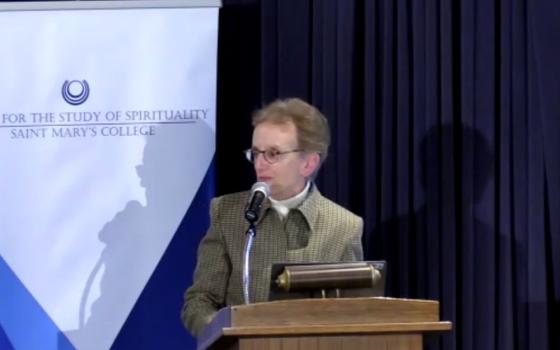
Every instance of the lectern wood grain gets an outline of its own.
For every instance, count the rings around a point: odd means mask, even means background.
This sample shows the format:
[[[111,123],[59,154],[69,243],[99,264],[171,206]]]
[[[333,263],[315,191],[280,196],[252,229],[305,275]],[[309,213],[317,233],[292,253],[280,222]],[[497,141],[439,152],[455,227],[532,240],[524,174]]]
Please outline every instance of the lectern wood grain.
[[[372,349],[395,350],[422,350],[422,335],[427,332],[438,332],[451,330],[451,322],[439,322],[439,303],[435,301],[382,298],[343,298],[341,299],[317,299],[287,300],[235,306],[221,310],[199,339],[198,350],[212,349],[243,350],[251,349],[274,350],[300,349],[305,350],[326,349],[349,350]]]
[[[386,323],[421,322],[432,321],[436,323],[439,319],[439,302],[420,300],[410,300],[387,298],[349,298],[347,299],[327,299],[312,299],[277,301],[273,302],[235,306],[231,308],[231,320],[233,325],[254,326],[267,326],[317,324],[318,319],[323,324],[342,324]]]
[[[339,336],[315,337],[292,337],[260,338],[239,339],[239,348],[246,350],[343,350],[347,349],[358,350],[385,349],[414,350],[422,350],[422,339],[421,335],[406,335],[400,336],[396,335],[378,336],[373,335],[369,336],[356,336]]]

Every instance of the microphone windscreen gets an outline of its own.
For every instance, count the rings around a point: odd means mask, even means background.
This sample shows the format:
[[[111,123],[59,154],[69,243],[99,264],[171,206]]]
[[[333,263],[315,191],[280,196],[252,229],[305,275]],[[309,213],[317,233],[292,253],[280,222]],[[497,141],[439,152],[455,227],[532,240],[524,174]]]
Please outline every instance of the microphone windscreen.
[[[257,182],[252,186],[251,191],[251,193],[254,193],[255,191],[259,191],[266,195],[265,196],[265,197],[269,197],[270,195],[270,187],[267,183],[263,182]]]

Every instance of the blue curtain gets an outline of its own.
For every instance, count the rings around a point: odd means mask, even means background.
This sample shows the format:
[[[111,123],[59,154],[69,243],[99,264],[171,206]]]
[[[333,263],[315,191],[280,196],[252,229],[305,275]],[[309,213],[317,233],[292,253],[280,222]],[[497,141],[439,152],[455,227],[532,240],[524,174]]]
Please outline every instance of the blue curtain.
[[[441,319],[453,321],[454,330],[429,344],[433,349],[560,349],[560,337],[553,325],[560,324],[560,127],[560,67],[560,4],[552,0],[377,0],[373,1],[297,0],[255,1],[225,0],[220,19],[218,104],[217,187],[219,194],[249,188],[254,178],[249,163],[231,171],[231,161],[243,163],[241,151],[251,145],[250,115],[254,109],[278,97],[299,96],[318,106],[329,118],[333,135],[332,148],[317,181],[322,192],[365,218],[364,245],[367,259],[386,259],[389,265],[388,296],[436,299],[441,303]]]

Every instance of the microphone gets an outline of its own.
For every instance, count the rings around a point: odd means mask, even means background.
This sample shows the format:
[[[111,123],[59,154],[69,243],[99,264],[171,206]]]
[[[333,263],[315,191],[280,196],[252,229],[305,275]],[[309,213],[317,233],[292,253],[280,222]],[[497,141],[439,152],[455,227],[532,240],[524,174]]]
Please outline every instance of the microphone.
[[[260,212],[262,204],[270,194],[270,188],[268,184],[264,182],[256,182],[252,187],[250,196],[248,200],[247,205],[245,209],[245,216],[246,220],[252,224],[258,220],[260,215]]]

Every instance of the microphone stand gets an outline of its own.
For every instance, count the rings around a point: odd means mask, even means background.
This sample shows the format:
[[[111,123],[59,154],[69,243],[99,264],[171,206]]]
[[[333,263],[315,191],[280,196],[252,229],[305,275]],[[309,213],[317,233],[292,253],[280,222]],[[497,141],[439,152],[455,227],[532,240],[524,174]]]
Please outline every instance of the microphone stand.
[[[245,210],[245,218],[249,223],[249,227],[246,233],[246,237],[244,249],[243,276],[243,295],[245,304],[250,304],[251,301],[250,296],[250,255],[253,243],[256,233],[255,223],[258,219],[260,215],[260,211],[262,203],[270,194],[270,189],[269,185],[263,182],[258,182],[253,185],[247,206]]]
[[[250,222],[249,228],[246,233],[246,239],[244,249],[243,279],[243,290],[244,300],[245,304],[250,304],[250,292],[249,294],[250,274],[249,270],[250,262],[250,255],[256,231],[254,224],[254,222]]]

